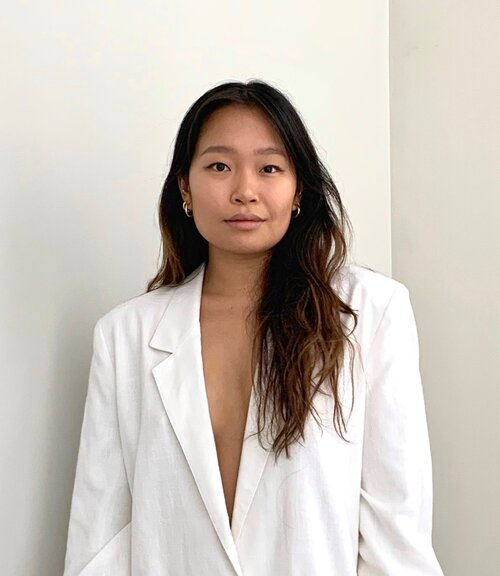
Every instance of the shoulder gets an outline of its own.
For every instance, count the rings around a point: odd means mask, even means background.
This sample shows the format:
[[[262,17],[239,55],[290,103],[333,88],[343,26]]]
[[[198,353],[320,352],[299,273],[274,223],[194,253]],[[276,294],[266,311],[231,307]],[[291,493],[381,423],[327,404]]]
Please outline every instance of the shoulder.
[[[133,297],[124,301],[118,303],[98,318],[95,326],[100,327],[105,335],[118,330],[142,331],[146,326],[156,324],[160,319],[173,293],[175,286],[162,286],[154,290]]]
[[[355,264],[349,264],[342,267],[338,272],[333,284],[334,288],[340,296],[352,306],[364,309],[375,309],[384,308],[389,302],[394,294],[401,292],[408,292],[407,287],[401,282],[381,272],[372,269],[368,267]]]
[[[337,295],[357,313],[358,323],[355,333],[358,341],[363,348],[369,348],[373,340],[374,336],[384,317],[397,314],[411,306],[409,299],[409,291],[405,284],[383,273],[364,266],[353,264],[348,264],[339,269],[333,283],[333,287]]]
[[[157,326],[173,296],[177,294],[181,299],[199,298],[202,277],[200,273],[204,268],[203,264],[196,267],[180,284],[164,285],[149,292],[143,293],[117,304],[97,320],[103,329],[120,328],[131,328],[140,326],[144,329]],[[185,312],[187,308],[180,308],[181,312]]]

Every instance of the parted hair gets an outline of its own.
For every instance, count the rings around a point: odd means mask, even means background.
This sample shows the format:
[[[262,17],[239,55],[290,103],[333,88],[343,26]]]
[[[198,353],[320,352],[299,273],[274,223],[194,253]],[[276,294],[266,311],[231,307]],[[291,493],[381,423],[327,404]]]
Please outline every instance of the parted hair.
[[[288,96],[267,82],[253,79],[247,82],[226,82],[209,89],[194,102],[185,114],[177,133],[168,174],[163,185],[159,202],[159,223],[162,240],[161,263],[155,276],[147,283],[147,292],[166,285],[178,285],[208,258],[208,243],[197,229],[193,218],[186,217],[179,188],[179,177],[185,178],[188,174],[200,132],[209,116],[217,109],[234,104],[260,108],[266,115],[282,141],[294,166],[300,195],[300,216],[292,219],[284,236],[272,249],[263,269],[261,290],[252,311],[256,328],[253,346],[252,374],[256,374],[254,391],[258,407],[258,436],[263,447],[262,434],[266,423],[272,432],[270,447],[277,458],[284,451],[288,459],[290,446],[304,437],[305,424],[309,415],[318,416],[312,399],[318,393],[331,395],[333,406],[333,424],[340,437],[346,441],[347,421],[341,401],[340,378],[346,354],[350,357],[352,395],[351,412],[354,404],[354,387],[353,366],[355,347],[349,338],[357,324],[357,312],[344,302],[334,288],[334,279],[348,258],[352,227],[335,183],[319,156],[303,121]],[[354,322],[349,330],[348,317]]]

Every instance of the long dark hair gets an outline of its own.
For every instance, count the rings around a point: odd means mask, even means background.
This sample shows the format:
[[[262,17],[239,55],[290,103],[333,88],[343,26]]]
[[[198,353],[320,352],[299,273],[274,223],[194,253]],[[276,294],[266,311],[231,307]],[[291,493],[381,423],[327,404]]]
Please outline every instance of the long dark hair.
[[[280,137],[294,166],[301,192],[299,218],[292,218],[286,234],[273,248],[263,274],[262,294],[255,308],[256,332],[253,349],[253,369],[258,368],[255,393],[258,400],[258,426],[259,442],[266,421],[274,431],[272,445],[276,459],[284,449],[288,459],[290,445],[304,437],[304,427],[309,413],[317,413],[312,399],[325,382],[334,399],[333,419],[336,431],[345,441],[346,421],[339,398],[339,380],[347,347],[351,353],[351,381],[354,392],[353,364],[355,348],[349,338],[357,324],[357,313],[334,291],[333,284],[336,273],[345,264],[349,250],[349,238],[352,228],[337,189],[327,169],[320,160],[302,119],[287,96],[276,88],[259,79],[247,82],[228,82],[215,86],[198,98],[184,116],[177,134],[170,169],[163,186],[159,204],[159,221],[162,238],[162,262],[157,274],[147,285],[148,292],[161,286],[179,284],[208,258],[208,244],[198,231],[192,218],[187,218],[183,210],[178,181],[188,175],[198,137],[205,121],[217,109],[234,104],[257,106],[264,111]],[[349,332],[341,314],[352,316],[355,324]]]

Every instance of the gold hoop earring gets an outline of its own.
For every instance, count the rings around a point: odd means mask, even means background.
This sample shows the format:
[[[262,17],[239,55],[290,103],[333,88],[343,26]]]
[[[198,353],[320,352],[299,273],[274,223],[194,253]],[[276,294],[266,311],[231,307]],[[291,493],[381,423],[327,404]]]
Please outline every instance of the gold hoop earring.
[[[292,217],[294,218],[298,217],[298,216],[300,212],[300,206],[297,206],[297,210],[295,214],[294,213],[292,209]]]
[[[184,201],[182,205],[183,208],[185,212],[188,217],[192,217],[192,209],[190,212],[188,205],[186,201]],[[186,193],[185,189],[181,188],[182,193]]]
[[[192,217],[192,209],[190,212],[186,201],[184,201],[182,205],[183,208],[185,212],[188,217]]]

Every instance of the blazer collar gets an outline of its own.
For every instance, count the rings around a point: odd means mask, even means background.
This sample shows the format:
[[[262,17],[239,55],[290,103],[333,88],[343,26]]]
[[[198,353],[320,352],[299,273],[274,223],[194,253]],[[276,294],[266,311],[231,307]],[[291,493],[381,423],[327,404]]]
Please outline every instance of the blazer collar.
[[[231,524],[227,513],[215,442],[210,417],[203,370],[201,342],[200,311],[202,288],[206,266],[204,262],[188,276],[183,283],[174,287],[171,297],[150,341],[150,346],[170,354],[152,369],[163,405],[184,453],[188,464],[213,525],[237,575],[242,576],[242,570],[238,558],[236,544],[265,467],[269,453],[260,446],[257,435],[257,408],[252,390],[245,428]],[[266,439],[268,430],[266,425],[263,432]]]
[[[183,283],[174,287],[172,296],[162,317],[150,341],[150,346],[156,349],[173,353],[182,340],[192,329],[199,328],[199,321],[202,289],[205,269],[205,263],[203,263],[184,279]]]

